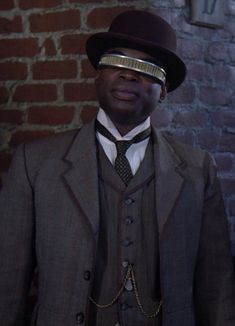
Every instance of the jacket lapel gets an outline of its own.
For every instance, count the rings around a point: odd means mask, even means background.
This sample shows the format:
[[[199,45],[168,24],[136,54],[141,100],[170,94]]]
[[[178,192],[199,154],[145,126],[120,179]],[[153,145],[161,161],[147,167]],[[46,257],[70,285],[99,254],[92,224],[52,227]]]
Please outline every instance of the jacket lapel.
[[[65,159],[70,162],[70,169],[65,173],[64,177],[77,202],[90,224],[93,234],[98,235],[99,217],[98,172],[98,168],[96,150],[94,125],[94,121],[90,124],[86,125],[80,130],[67,154]],[[162,235],[164,227],[180,193],[184,180],[180,171],[184,164],[174,151],[174,150],[166,139],[153,128],[154,140],[154,157],[156,169],[156,203],[160,237]]]
[[[163,231],[169,216],[173,209],[182,188],[184,181],[180,171],[184,166],[184,162],[178,157],[169,143],[164,137],[155,130],[153,130],[154,136],[154,157],[156,169],[156,205],[158,221],[160,238],[161,238]]]
[[[98,181],[96,147],[95,141],[94,120],[92,123],[84,126],[78,133],[65,159],[70,162],[70,169],[65,173],[64,177],[80,208],[88,220],[93,234],[98,235],[99,215]]]

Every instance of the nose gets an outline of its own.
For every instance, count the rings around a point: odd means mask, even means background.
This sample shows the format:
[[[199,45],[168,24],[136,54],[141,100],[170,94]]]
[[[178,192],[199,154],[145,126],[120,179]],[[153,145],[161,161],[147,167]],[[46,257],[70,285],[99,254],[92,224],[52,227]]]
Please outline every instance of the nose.
[[[132,70],[126,69],[120,69],[120,73],[119,76],[122,80],[123,79],[130,81],[138,81],[139,77],[139,76],[138,72]]]

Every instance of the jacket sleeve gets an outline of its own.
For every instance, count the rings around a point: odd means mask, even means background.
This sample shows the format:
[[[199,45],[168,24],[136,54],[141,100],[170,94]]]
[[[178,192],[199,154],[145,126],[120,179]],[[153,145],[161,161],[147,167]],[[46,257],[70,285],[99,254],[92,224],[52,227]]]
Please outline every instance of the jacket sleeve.
[[[219,183],[216,173],[216,169],[211,158],[207,156],[205,161],[206,181],[207,179],[205,190],[200,239],[195,275],[195,302],[196,326],[235,326],[235,280],[232,261],[232,257],[230,249],[228,229],[224,206]]]
[[[27,173],[24,151],[23,145],[17,150],[7,176],[0,193],[0,322],[1,326],[24,326],[25,310],[25,303],[31,282],[35,262],[34,255],[34,224],[33,191]]]

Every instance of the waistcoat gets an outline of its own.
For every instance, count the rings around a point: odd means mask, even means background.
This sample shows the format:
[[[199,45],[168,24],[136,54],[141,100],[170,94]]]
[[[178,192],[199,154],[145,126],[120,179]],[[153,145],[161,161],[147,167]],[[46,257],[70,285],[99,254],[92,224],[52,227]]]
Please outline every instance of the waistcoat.
[[[160,301],[160,288],[158,238],[158,231],[155,201],[153,145],[149,141],[145,156],[138,170],[126,188],[100,145],[98,145],[99,179],[100,213],[100,229],[94,277],[93,289],[91,295],[95,302],[102,305],[109,305],[105,308],[99,308],[94,303],[90,303],[90,317],[89,326],[160,326],[161,312],[156,318],[148,318],[141,313],[136,297],[132,282],[128,279],[123,290],[116,300],[111,304],[120,289],[130,264],[132,264],[140,301],[144,309],[148,314],[152,314],[156,309],[156,303]]]

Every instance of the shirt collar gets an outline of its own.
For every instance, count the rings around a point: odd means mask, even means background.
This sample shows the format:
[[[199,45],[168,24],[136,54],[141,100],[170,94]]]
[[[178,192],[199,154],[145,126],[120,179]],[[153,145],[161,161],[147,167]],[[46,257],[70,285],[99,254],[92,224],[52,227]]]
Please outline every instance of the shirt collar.
[[[129,132],[123,136],[121,136],[119,132],[109,117],[102,108],[99,108],[99,110],[97,116],[97,120],[106,127],[111,134],[118,140],[130,140],[135,136],[146,129],[149,128],[150,124],[150,117],[149,117],[143,122],[137,126]]]

